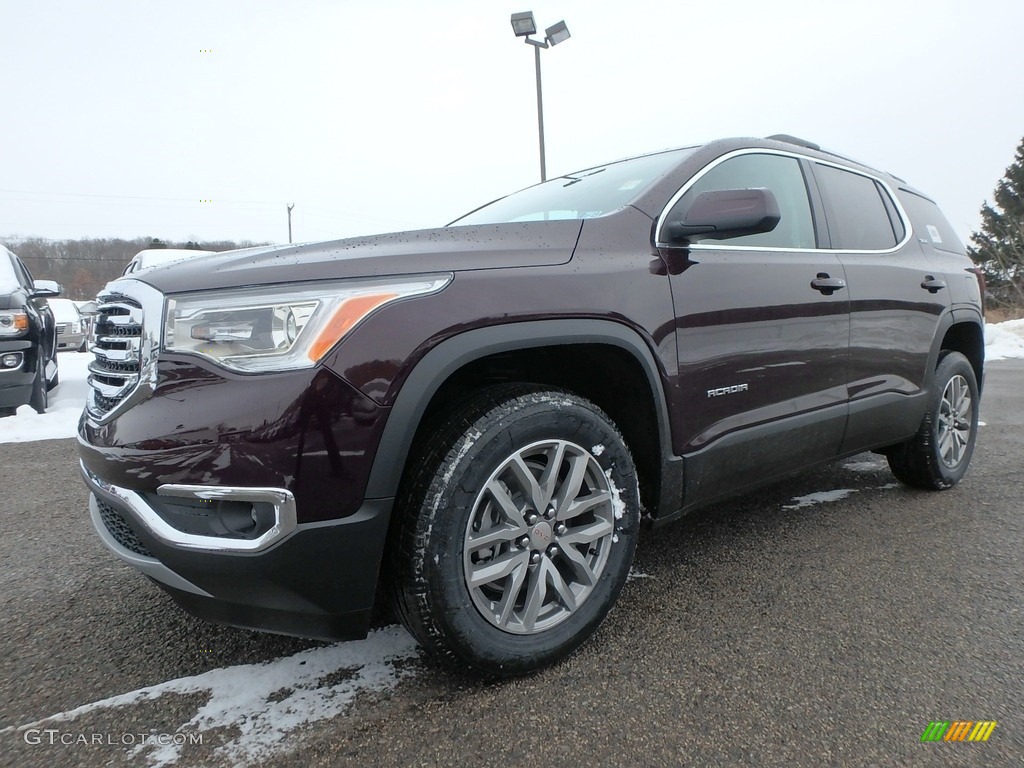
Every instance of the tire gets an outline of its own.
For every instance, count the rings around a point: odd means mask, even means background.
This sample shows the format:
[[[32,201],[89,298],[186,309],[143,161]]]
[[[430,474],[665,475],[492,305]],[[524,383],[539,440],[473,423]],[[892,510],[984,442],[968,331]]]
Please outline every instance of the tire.
[[[81,344],[76,351],[79,353],[84,353],[88,351],[88,338],[84,338]]]
[[[625,582],[635,549],[641,513],[635,466],[622,436],[603,411],[584,399],[558,391],[538,391],[514,384],[487,389],[455,411],[421,454],[410,481],[403,485],[388,554],[391,595],[398,616],[422,645],[445,664],[497,676],[511,676],[535,671],[568,656],[590,636],[607,614]],[[545,471],[557,461],[558,474]]]
[[[45,365],[41,353],[37,358],[36,374],[33,380],[29,404],[37,413],[44,414],[48,406],[48,385],[45,376]]]
[[[887,457],[891,470],[898,480],[910,486],[932,490],[950,489],[962,479],[970,462],[977,434],[979,393],[975,373],[967,358],[957,352],[948,352],[941,357],[936,369],[933,389],[929,397],[928,409],[916,435],[907,442],[889,449]]]

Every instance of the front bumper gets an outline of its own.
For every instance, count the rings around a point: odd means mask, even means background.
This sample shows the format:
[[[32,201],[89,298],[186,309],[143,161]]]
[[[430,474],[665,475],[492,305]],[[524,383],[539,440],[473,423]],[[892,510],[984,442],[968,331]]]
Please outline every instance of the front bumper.
[[[27,340],[0,340],[0,354],[11,352],[20,352],[23,356],[21,366],[13,369],[0,369],[0,407],[5,408],[17,407],[24,405],[30,401],[35,375],[35,358],[32,348],[32,343]]]
[[[199,535],[170,526],[144,496],[105,482],[82,465],[82,473],[91,491],[90,508],[92,522],[104,544],[118,557],[156,582],[187,611],[204,619],[241,627],[325,640],[364,638],[370,622],[379,568],[393,499],[366,500],[357,513],[343,519],[300,524],[288,519],[287,503],[279,506],[277,533],[254,546],[253,540]],[[204,492],[232,494],[240,490],[209,487]],[[291,495],[282,490],[281,500]]]
[[[78,350],[82,348],[87,338],[85,333],[62,333],[57,335],[56,340],[58,350]]]

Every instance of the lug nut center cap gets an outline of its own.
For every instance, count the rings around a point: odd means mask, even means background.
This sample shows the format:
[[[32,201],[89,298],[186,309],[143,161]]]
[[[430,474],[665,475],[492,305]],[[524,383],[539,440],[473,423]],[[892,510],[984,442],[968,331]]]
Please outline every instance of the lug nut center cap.
[[[529,537],[532,548],[538,550],[545,550],[552,541],[554,537],[551,525],[547,521],[542,521],[533,526],[529,532]]]

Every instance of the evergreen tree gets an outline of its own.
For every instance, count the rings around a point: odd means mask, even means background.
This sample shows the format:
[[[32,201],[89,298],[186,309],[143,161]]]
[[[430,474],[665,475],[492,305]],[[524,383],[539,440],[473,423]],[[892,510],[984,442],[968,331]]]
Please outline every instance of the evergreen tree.
[[[1007,168],[1004,178],[999,181],[993,194],[993,206],[986,202],[981,209],[982,221],[981,231],[971,234],[972,243],[968,249],[971,256],[984,272],[989,288],[989,297],[997,304],[1024,306],[1024,138],[1017,148],[1014,162]]]

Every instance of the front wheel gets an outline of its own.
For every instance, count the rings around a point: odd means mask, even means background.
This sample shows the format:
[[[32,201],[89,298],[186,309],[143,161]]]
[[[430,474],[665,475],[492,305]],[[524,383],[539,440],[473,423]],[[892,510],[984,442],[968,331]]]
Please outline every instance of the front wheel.
[[[48,406],[48,384],[45,374],[45,365],[44,364],[41,349],[37,361],[36,372],[33,381],[29,404],[37,413],[44,414]]]
[[[400,617],[423,646],[448,663],[502,676],[526,673],[548,665],[570,654],[594,631],[610,609],[625,582],[636,546],[640,507],[635,467],[621,434],[601,410],[582,398],[556,391],[533,391],[506,385],[483,393],[456,412],[420,463],[419,470],[407,486],[397,513],[401,516],[390,552],[394,599]]]
[[[888,462],[893,473],[900,481],[915,487],[937,490],[947,489],[958,483],[965,474],[973,452],[977,433],[979,393],[974,369],[965,356],[956,352],[947,352],[941,359],[936,369],[933,390],[930,395],[928,409],[916,435],[905,443],[890,448],[887,453]]]

